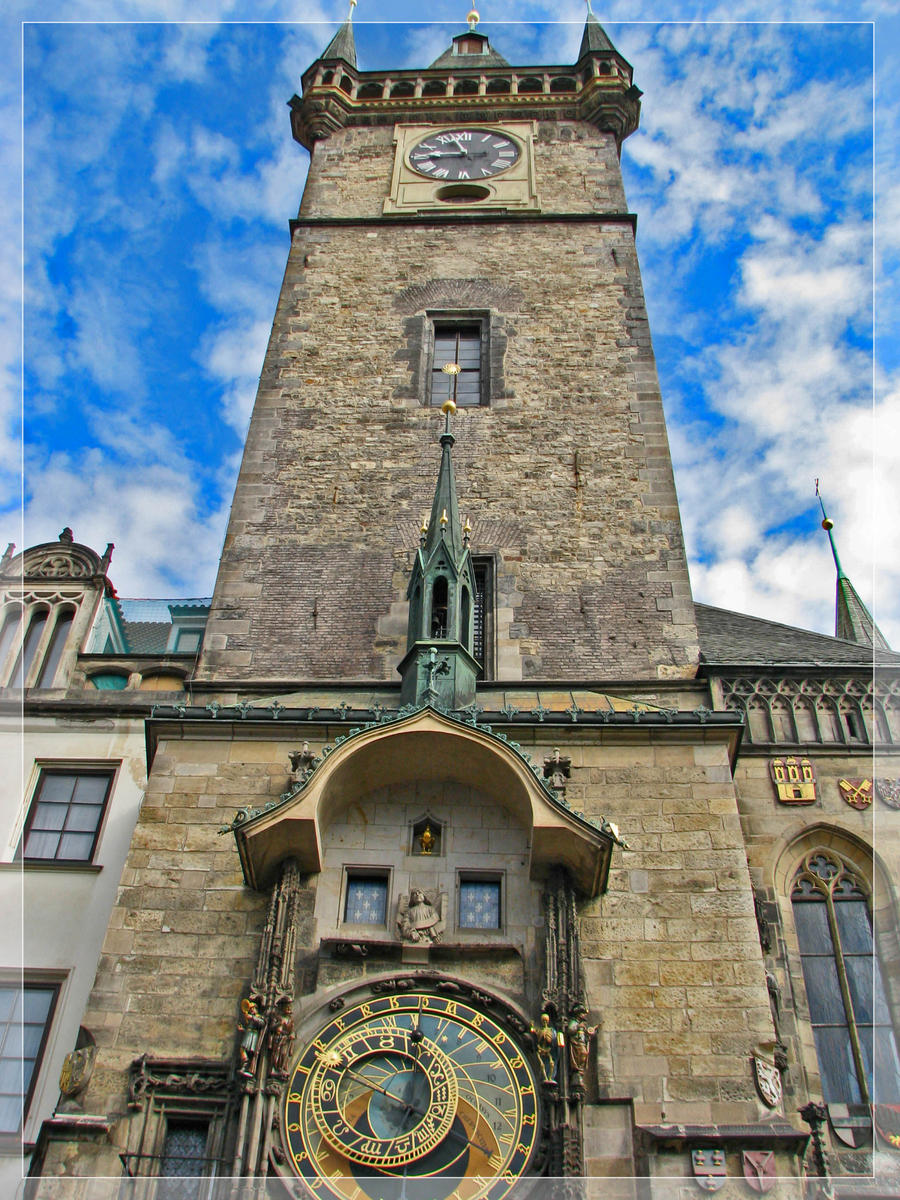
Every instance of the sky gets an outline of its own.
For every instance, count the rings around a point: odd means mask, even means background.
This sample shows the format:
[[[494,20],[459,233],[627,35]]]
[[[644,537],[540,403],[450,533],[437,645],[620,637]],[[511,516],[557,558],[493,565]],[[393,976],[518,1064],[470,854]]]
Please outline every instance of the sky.
[[[347,11],[347,3],[225,0],[22,0],[0,23],[0,495],[0,540],[24,546],[55,539],[64,525],[97,551],[116,543],[110,576],[123,596],[211,595],[243,441],[306,172],[307,154],[291,139],[286,102]],[[833,633],[835,571],[813,488],[819,478],[845,569],[893,645],[900,648],[900,351],[895,333],[900,300],[900,196],[896,162],[900,133],[900,1],[596,2],[595,10],[644,92],[641,129],[624,144],[622,163],[629,206],[638,216],[637,242],[669,430],[695,600]],[[428,65],[464,27],[465,3],[360,0],[354,18],[360,69]],[[587,9],[581,1],[484,0],[480,29],[512,64],[574,62]]]

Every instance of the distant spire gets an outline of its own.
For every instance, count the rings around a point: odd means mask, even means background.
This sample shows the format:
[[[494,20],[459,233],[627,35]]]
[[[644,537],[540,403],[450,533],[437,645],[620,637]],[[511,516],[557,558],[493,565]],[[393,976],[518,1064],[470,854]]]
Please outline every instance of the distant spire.
[[[353,10],[359,0],[350,0],[350,5],[348,17],[338,30],[320,57],[320,61],[341,59],[353,67],[357,67],[356,49],[352,23]]]
[[[844,571],[839,558],[833,533],[834,523],[827,515],[816,479],[816,492],[823,516],[822,527],[827,533],[837,574],[836,589],[835,636],[839,638],[877,649],[890,650],[890,646]]]
[[[615,48],[608,36],[594,14],[591,5],[591,0],[587,0],[588,11],[579,54],[579,60],[586,54],[592,52],[615,52]]]

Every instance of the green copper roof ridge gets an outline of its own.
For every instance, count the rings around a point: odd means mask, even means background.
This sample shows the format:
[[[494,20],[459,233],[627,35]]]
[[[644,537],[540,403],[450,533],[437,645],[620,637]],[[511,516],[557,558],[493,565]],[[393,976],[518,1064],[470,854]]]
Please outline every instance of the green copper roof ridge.
[[[319,57],[318,61],[327,61],[340,58],[354,68],[357,67],[355,40],[351,18],[349,16],[339,28],[332,38],[327,47]]]

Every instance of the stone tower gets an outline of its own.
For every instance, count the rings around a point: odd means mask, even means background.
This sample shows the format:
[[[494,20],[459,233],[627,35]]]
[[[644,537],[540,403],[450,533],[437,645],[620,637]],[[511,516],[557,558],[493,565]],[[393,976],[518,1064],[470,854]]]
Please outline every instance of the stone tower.
[[[163,694],[145,720],[148,781],[83,1023],[97,1054],[78,1091],[44,1126],[38,1158],[44,1176],[175,1175],[186,1160],[200,1174],[331,1199],[503,1200],[521,1177],[588,1178],[589,1195],[653,1196],[743,1186],[799,1197],[805,1175],[828,1172],[826,1119],[855,1155],[873,1086],[862,1046],[872,1030],[900,1065],[886,1016],[858,1020],[845,986],[846,1019],[826,1022],[835,1054],[822,1059],[803,925],[841,902],[863,928],[882,879],[865,861],[867,781],[848,779],[868,746],[900,742],[896,654],[876,705],[860,641],[823,637],[692,604],[665,428],[619,154],[640,113],[631,69],[591,14],[573,65],[512,67],[473,25],[423,70],[360,71],[350,21],[306,72],[290,106],[293,134],[311,156],[198,666],[182,695]],[[808,1108],[815,1155],[794,1111]]]
[[[637,127],[640,95],[629,65],[590,16],[576,65],[514,69],[475,30],[463,34],[425,71],[360,72],[349,21],[303,77],[302,95],[292,99],[292,131],[312,155],[238,482],[198,678],[204,682],[368,679],[394,682],[406,632],[405,592],[422,515],[429,503],[440,406],[450,387],[439,367],[458,360],[455,466],[490,612],[483,676],[508,681],[690,678],[697,664],[697,639],[664,422],[634,241],[634,218],[627,210],[619,164],[622,141]]]

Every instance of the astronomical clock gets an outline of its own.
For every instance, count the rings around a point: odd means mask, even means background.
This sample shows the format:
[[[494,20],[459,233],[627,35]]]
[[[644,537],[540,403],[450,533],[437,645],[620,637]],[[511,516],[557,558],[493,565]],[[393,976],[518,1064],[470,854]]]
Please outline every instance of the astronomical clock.
[[[316,1030],[292,1067],[284,1093],[282,1123],[286,1162],[317,1195],[347,1200],[378,1200],[392,1191],[391,1179],[408,1192],[413,1180],[428,1180],[428,1200],[455,1196],[463,1200],[500,1200],[534,1163],[542,1130],[538,1078],[522,1035],[523,1023],[510,1012],[511,1022],[492,1002],[490,1014],[460,993],[412,987],[347,1002]]]

